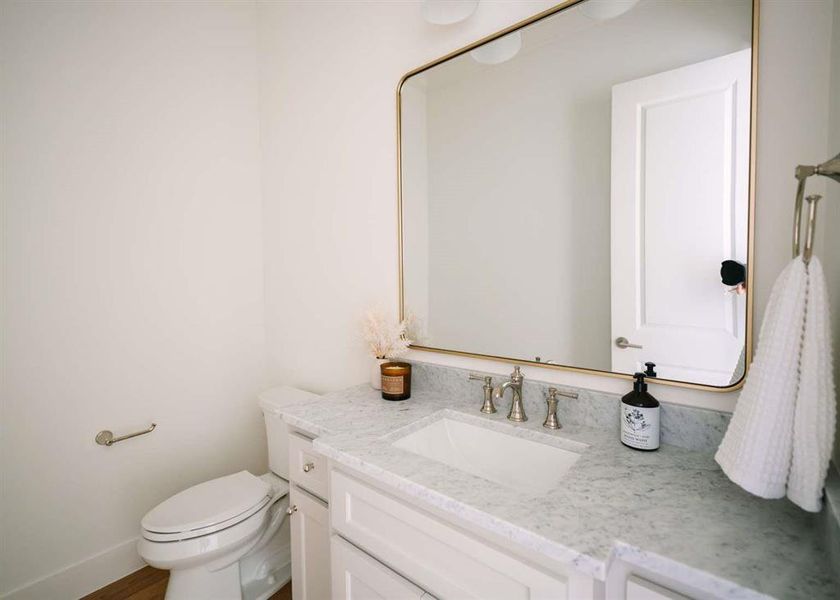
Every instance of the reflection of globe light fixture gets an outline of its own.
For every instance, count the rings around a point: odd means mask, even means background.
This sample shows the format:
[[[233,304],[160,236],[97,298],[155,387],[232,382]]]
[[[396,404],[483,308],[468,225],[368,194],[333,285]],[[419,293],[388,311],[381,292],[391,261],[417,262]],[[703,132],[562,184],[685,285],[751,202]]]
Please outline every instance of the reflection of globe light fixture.
[[[422,15],[425,21],[438,25],[450,25],[464,20],[474,13],[480,0],[424,0],[421,9]]]
[[[639,0],[587,0],[581,4],[581,9],[584,14],[592,19],[601,20],[611,19],[619,16],[630,10],[637,4]]]
[[[498,39],[478,47],[470,51],[470,55],[476,62],[484,64],[499,64],[511,59],[518,53],[522,45],[522,39],[520,31],[515,31]]]

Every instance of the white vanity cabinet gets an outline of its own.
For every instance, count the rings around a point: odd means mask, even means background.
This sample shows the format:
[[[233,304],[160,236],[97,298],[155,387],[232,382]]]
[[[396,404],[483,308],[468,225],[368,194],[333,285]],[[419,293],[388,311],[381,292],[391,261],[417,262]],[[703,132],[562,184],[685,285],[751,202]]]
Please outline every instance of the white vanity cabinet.
[[[292,587],[294,600],[326,600],[331,598],[330,555],[330,516],[328,504],[328,460],[313,450],[311,440],[294,432],[289,432],[290,521],[292,560]]]
[[[518,599],[543,600],[581,600],[599,597],[592,579],[582,583],[579,577],[572,581],[568,577],[545,570],[480,538],[467,534],[460,529],[379,489],[341,471],[332,470],[330,480],[331,497],[330,501],[332,530],[369,555],[370,560],[377,559],[392,577],[411,579],[411,590],[415,586],[441,599],[510,600]],[[333,582],[347,578],[347,570],[340,561],[333,564]],[[368,573],[370,582],[378,570],[371,567]],[[351,595],[335,594],[335,598],[362,598]],[[359,579],[360,587],[367,580]]]

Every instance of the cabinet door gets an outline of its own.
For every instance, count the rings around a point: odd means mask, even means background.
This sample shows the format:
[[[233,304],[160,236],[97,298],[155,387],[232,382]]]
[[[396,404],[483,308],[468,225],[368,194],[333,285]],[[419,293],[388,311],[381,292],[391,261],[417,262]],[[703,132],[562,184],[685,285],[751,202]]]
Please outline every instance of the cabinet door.
[[[329,532],[329,511],[327,505],[308,493],[293,485],[290,492],[292,553],[292,587],[294,600],[328,600],[330,596],[330,555]]]
[[[333,600],[422,600],[425,592],[381,563],[338,536],[333,534],[331,544],[331,563]]]

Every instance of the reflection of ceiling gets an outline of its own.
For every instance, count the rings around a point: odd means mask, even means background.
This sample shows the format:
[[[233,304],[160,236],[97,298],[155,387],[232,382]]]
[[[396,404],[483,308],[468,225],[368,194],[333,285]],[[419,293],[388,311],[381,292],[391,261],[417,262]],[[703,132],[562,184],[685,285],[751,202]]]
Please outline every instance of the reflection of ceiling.
[[[580,4],[524,28],[522,49],[513,59],[498,65],[481,65],[467,54],[460,56],[408,80],[407,85],[419,84],[430,90],[515,68],[525,62],[544,62],[543,66],[561,74],[570,87],[597,88],[694,63],[749,47],[751,34],[751,0],[641,0],[632,10],[614,19],[601,21],[586,17]]]

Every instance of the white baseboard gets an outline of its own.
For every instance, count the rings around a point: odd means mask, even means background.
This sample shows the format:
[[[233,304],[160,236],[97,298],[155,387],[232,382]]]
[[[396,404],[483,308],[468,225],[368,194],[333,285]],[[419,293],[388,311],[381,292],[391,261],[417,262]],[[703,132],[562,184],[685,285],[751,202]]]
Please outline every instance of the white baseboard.
[[[143,567],[144,563],[137,553],[136,546],[138,538],[133,538],[104,551],[37,580],[33,581],[1,595],[0,600],[66,600],[80,598]]]

